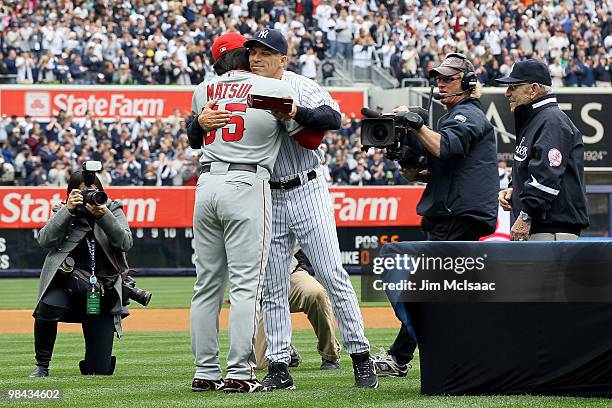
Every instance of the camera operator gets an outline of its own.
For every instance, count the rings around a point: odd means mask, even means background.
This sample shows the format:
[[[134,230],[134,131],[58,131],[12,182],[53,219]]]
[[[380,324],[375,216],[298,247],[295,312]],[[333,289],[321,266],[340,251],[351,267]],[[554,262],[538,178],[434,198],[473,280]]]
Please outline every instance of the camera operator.
[[[49,375],[49,367],[57,332],[57,321],[81,323],[85,340],[85,359],[78,364],[83,375],[112,375],[115,365],[115,357],[111,356],[114,331],[120,337],[122,333],[121,319],[128,315],[127,298],[134,281],[127,277],[128,267],[125,254],[132,246],[132,235],[122,208],[122,202],[109,200],[95,172],[101,170],[101,162],[84,162],[83,169],[72,174],[68,183],[66,204],[54,207],[52,216],[39,232],[38,241],[42,247],[49,250],[40,275],[38,298],[33,315],[35,319],[34,332],[36,367],[30,377],[44,377]]]
[[[435,96],[449,111],[439,119],[437,132],[423,125],[421,121],[408,123],[415,131],[420,143],[427,151],[427,187],[417,207],[417,213],[423,217],[422,226],[427,235],[428,240],[473,241],[494,232],[498,210],[496,197],[499,190],[496,151],[496,143],[493,127],[486,118],[478,100],[480,93],[473,66],[463,54],[447,54],[441,65],[431,70],[430,74],[438,84],[439,94]]]
[[[492,125],[486,118],[478,101],[480,93],[473,66],[462,54],[448,54],[441,65],[431,70],[430,76],[438,83],[439,93],[436,97],[449,110],[438,122],[438,133],[423,125],[422,116],[412,116],[418,120],[407,121],[408,125],[414,129],[419,141],[426,151],[427,186],[417,208],[417,213],[422,216],[422,227],[430,241],[475,241],[494,232],[498,210],[497,197],[499,186],[496,151],[496,140]],[[403,323],[399,333],[389,352],[373,356],[378,375],[397,376],[402,377],[406,375],[417,344]],[[412,177],[416,173],[414,169],[409,169],[403,173]]]

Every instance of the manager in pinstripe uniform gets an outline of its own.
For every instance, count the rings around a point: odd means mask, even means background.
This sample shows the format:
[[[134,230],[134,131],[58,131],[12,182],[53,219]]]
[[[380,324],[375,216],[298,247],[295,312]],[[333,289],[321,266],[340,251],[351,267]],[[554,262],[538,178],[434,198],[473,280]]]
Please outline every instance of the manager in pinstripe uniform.
[[[316,149],[322,138],[322,131],[318,143],[298,138],[288,138],[283,141],[270,181],[272,196],[272,239],[269,259],[265,275],[263,302],[265,317],[265,332],[268,343],[267,358],[269,362],[269,370],[262,382],[267,389],[294,388],[293,380],[288,370],[290,358],[291,323],[288,299],[290,284],[290,263],[296,239],[312,263],[316,277],[328,292],[346,350],[352,355],[356,387],[377,388],[378,382],[369,353],[370,345],[364,333],[364,325],[356,294],[342,265],[331,197],[323,173],[321,152]],[[298,97],[298,111],[292,116],[286,115],[285,119],[293,119],[304,128],[322,130],[339,128],[341,118],[338,105],[329,94],[313,81],[289,71],[284,71],[287,64],[287,41],[279,31],[265,28],[244,44],[250,51],[250,65],[253,72],[259,75],[283,80],[288,83]],[[220,127],[229,121],[229,112],[205,108],[199,116],[199,123],[205,130]]]

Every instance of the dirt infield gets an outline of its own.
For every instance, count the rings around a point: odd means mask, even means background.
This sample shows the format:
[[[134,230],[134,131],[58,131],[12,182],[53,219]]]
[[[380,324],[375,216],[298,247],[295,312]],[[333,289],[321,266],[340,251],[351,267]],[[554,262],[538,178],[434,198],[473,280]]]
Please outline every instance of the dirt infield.
[[[124,331],[129,332],[183,331],[189,330],[189,309],[135,309],[130,312],[130,317],[124,320]],[[0,334],[27,334],[33,331],[32,310],[2,310],[0,314]],[[400,324],[390,307],[368,307],[362,309],[366,328],[399,328]],[[311,327],[305,315],[300,313],[292,314],[293,329],[306,329]],[[81,325],[60,323],[59,332],[81,332]],[[227,329],[229,309],[222,309],[220,324],[222,329]]]

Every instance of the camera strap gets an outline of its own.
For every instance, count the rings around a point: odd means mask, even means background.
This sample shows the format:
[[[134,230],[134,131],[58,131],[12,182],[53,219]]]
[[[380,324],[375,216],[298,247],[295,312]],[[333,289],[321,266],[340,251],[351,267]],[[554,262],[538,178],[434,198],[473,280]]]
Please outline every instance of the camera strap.
[[[95,240],[92,236],[91,238],[87,237],[86,240],[90,257],[91,265],[91,275],[89,281],[91,285],[91,291],[87,292],[86,299],[86,313],[89,315],[99,315],[101,311],[100,302],[100,292],[96,291],[95,286],[97,282],[97,278],[95,275],[95,267],[96,263],[95,258]]]
[[[90,257],[91,274],[90,281],[90,282],[92,286],[92,291],[94,291],[95,284],[97,283],[97,278],[95,275],[95,268],[96,264],[95,255],[95,239],[93,238],[89,238],[89,236],[86,240]]]

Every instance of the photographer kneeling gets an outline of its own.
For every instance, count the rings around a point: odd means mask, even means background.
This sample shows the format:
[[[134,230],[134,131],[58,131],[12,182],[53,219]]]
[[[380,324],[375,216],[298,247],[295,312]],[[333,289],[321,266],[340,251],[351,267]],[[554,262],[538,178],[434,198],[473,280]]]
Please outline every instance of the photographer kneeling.
[[[50,362],[57,333],[57,322],[81,323],[85,342],[85,359],[78,364],[83,375],[111,375],[115,367],[115,357],[111,356],[114,332],[121,336],[121,319],[128,315],[127,305],[129,284],[134,284],[126,278],[128,269],[125,253],[133,246],[132,235],[122,208],[121,202],[109,200],[95,172],[101,170],[101,163],[89,161],[84,163],[83,170],[75,172],[70,178],[67,189],[68,197],[65,205],[54,207],[52,216],[39,232],[38,241],[43,248],[49,249],[40,275],[38,298],[34,313],[34,333],[36,360],[36,368],[30,377],[48,377]]]
[[[427,186],[417,206],[417,213],[422,216],[422,228],[429,241],[475,241],[494,232],[498,213],[497,197],[499,189],[499,181],[497,167],[496,141],[493,127],[482,110],[478,100],[480,92],[473,65],[463,54],[447,54],[442,64],[430,71],[430,76],[438,83],[439,93],[435,96],[446,108],[448,112],[439,119],[437,132],[424,125],[421,117],[416,115],[408,116],[407,125],[413,129],[420,144],[426,151],[426,171],[418,173],[426,176]],[[416,342],[403,323],[399,333],[389,352],[374,356],[377,375],[406,376],[416,346]],[[402,168],[402,174],[412,179],[417,172],[414,168]],[[419,108],[410,108],[410,111],[419,112]],[[402,106],[397,111],[409,110]]]

